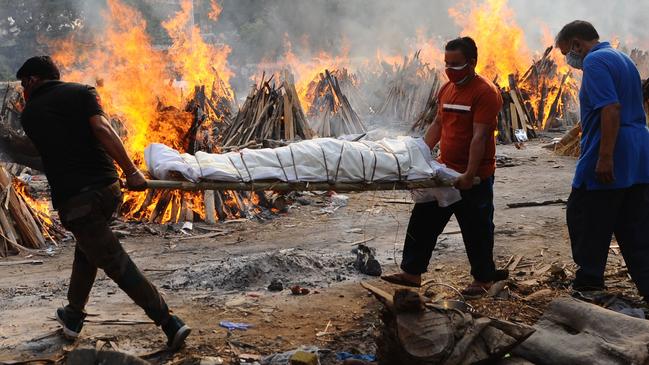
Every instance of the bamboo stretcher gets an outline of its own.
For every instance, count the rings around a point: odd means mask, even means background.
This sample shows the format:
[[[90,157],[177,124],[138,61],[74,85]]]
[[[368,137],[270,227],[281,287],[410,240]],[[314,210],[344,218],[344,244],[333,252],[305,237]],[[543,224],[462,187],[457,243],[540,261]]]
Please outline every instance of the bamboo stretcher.
[[[208,181],[198,182],[167,180],[147,180],[147,187],[150,189],[162,190],[207,191],[211,190],[222,191],[232,190],[241,191],[271,191],[280,192],[303,191],[324,191],[347,192],[376,191],[405,190],[410,190],[440,187],[448,187],[453,186],[455,180],[447,179],[443,180],[433,179],[427,179],[425,180],[397,181],[383,182],[357,182],[353,183],[333,182],[293,182],[271,181],[237,182],[224,182]],[[480,178],[475,178],[474,185],[480,184]]]

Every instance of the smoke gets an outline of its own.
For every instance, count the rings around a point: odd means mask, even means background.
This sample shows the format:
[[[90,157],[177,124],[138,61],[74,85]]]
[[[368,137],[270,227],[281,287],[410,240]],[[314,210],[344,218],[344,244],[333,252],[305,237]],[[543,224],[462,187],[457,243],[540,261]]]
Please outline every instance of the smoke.
[[[293,52],[303,60],[323,52],[358,59],[375,58],[377,50],[390,55],[406,55],[416,51],[418,37],[433,40],[432,45],[441,49],[445,41],[459,34],[460,29],[449,16],[448,9],[457,5],[458,1],[442,0],[217,0],[224,9],[217,23],[208,18],[210,0],[194,0],[196,23],[210,35],[209,41],[226,43],[233,49],[229,61],[236,71],[264,61],[281,61],[289,44]],[[547,34],[555,35],[564,23],[577,19],[589,20],[597,27],[603,39],[619,39],[622,46],[649,49],[649,35],[644,29],[646,14],[649,14],[649,2],[645,0],[610,1],[604,0],[563,0],[550,3],[546,1],[509,0],[509,6],[514,10],[516,22],[523,28],[530,50],[541,51],[547,46]],[[0,0],[0,28],[5,24],[7,29],[0,29],[0,36],[4,43],[11,27],[7,21],[10,17],[19,24],[25,14],[16,14],[17,9],[30,9],[35,20],[39,13],[52,13],[52,5],[73,7],[82,18],[85,32],[101,31],[101,14],[108,0],[64,0],[55,2],[36,0]],[[122,0],[140,11],[147,20],[148,29],[155,43],[163,44],[169,41],[159,23],[179,9],[178,1],[166,0]],[[16,52],[1,49],[4,57],[10,57]],[[248,76],[241,76],[240,83],[246,83]],[[42,26],[34,32],[45,31]],[[481,43],[482,48],[491,46]]]

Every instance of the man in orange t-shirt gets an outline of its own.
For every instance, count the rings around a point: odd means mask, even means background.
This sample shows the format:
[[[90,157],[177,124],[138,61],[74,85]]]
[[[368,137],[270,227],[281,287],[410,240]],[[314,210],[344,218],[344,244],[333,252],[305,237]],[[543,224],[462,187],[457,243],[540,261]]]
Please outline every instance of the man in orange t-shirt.
[[[478,54],[475,42],[469,37],[461,37],[448,42],[445,48],[446,71],[449,81],[441,89],[438,95],[438,114],[423,138],[431,149],[440,142],[441,162],[462,174],[456,182],[456,187],[461,190],[462,200],[448,207],[440,207],[437,202],[415,204],[412,213],[406,235],[401,268],[403,272],[383,277],[388,282],[417,287],[421,285],[421,275],[426,272],[437,238],[441,234],[452,215],[455,215],[461,229],[474,280],[463,292],[464,296],[475,297],[485,294],[493,282],[507,277],[507,271],[496,271],[493,259],[494,231],[493,216],[493,190],[495,166],[495,131],[497,127],[497,117],[503,103],[499,89],[490,81],[475,73]],[[475,177],[480,177],[480,184],[474,186]]]

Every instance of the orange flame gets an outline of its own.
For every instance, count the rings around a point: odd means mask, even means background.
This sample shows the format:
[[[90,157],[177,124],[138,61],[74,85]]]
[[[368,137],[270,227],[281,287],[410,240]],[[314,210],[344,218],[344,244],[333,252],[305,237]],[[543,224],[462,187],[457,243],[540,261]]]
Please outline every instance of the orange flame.
[[[525,71],[532,58],[524,38],[524,33],[515,20],[513,10],[507,6],[507,0],[487,0],[479,5],[472,1],[463,3],[449,10],[450,16],[463,28],[461,32],[462,36],[471,36],[477,43],[479,50],[477,72],[491,80],[506,80],[509,74],[514,74]]]
[[[209,18],[214,21],[218,21],[220,15],[222,11],[222,7],[214,0],[212,0],[210,6],[211,4],[211,10],[209,14],[208,15]]]
[[[171,37],[173,43],[168,52],[169,57],[177,71],[181,74],[188,87],[188,91],[193,91],[195,86],[205,85],[207,89],[207,95],[211,94],[214,83],[222,82],[229,85],[229,80],[233,74],[227,63],[227,58],[231,51],[228,45],[215,46],[208,44],[202,39],[199,28],[191,24],[193,8],[193,0],[184,0],[181,4],[182,10],[174,17],[162,23],[162,25]],[[230,96],[234,95],[228,85],[224,91]],[[212,6],[219,6],[213,2]],[[210,16],[215,14],[214,9]]]
[[[117,0],[108,0],[108,8],[103,14],[106,25],[105,30],[81,47],[77,37],[52,44],[56,50],[52,57],[62,66],[64,80],[96,84],[102,98],[104,110],[119,122],[113,124],[122,130],[125,147],[136,163],[144,169],[143,156],[144,147],[153,142],[163,143],[179,150],[185,150],[184,137],[192,125],[193,115],[182,110],[196,86],[205,85],[207,97],[215,96],[233,100],[233,94],[229,82],[232,73],[226,61],[231,49],[227,45],[215,46],[205,43],[201,37],[199,29],[191,24],[192,0],[183,0],[179,13],[162,24],[173,42],[167,53],[154,47],[146,31],[146,23],[141,13]],[[158,202],[154,199],[147,199],[147,193],[126,192],[125,205],[127,217],[149,217]],[[202,203],[199,195],[188,195],[185,200],[190,209],[198,209]],[[172,219],[171,202],[163,212],[165,221]],[[175,191],[169,201],[179,201],[181,194]],[[212,14],[216,14],[217,3],[213,2]],[[182,82],[175,83],[178,74]],[[174,86],[184,84],[186,88]]]
[[[300,102],[305,110],[309,110],[314,97],[308,95],[309,84],[328,68],[329,70],[347,68],[350,66],[349,51],[349,47],[344,45],[340,56],[335,56],[324,51],[320,51],[316,56],[304,61],[294,54],[291,43],[286,36],[285,44],[286,50],[284,57],[285,64],[290,67],[296,78],[295,82]],[[343,44],[345,43],[343,38]]]
[[[31,195],[27,190],[27,184],[17,178],[13,178],[12,185],[16,193],[21,196],[27,205],[35,212],[46,227],[52,226],[53,224],[51,217],[51,213],[49,201],[43,198],[41,199],[37,199],[31,196]]]

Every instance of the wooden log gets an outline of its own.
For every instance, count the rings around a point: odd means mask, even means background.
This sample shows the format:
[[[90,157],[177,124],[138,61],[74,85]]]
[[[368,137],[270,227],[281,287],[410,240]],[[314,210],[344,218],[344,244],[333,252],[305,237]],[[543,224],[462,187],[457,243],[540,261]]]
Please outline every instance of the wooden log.
[[[223,192],[221,191],[215,191],[215,207],[217,216],[220,221],[224,220],[228,218],[227,214],[225,210],[225,205],[223,197]]]
[[[283,96],[283,107],[284,129],[284,139],[289,140],[293,140],[294,138],[293,116],[292,103],[290,103],[288,94],[285,93]]]
[[[510,90],[510,94],[512,98],[513,103],[518,116],[517,120],[520,128],[517,129],[523,129],[527,135],[528,131],[527,126],[529,124],[529,120],[528,120],[525,112],[524,112],[522,104],[521,104],[516,90]],[[513,114],[512,117],[514,119]]]
[[[178,223],[179,219],[179,215],[181,207],[182,194],[173,194],[172,200],[171,203],[171,213],[170,222],[174,223]]]
[[[560,84],[558,93],[557,94],[551,105],[548,117],[545,122],[544,129],[546,131],[551,127],[555,120],[558,112],[559,104],[559,100],[561,100],[565,83],[570,73],[566,73],[562,78],[561,84]]]
[[[6,242],[7,239],[17,243],[19,240],[18,236],[16,232],[13,224],[8,218],[4,207],[0,207],[0,226],[2,229],[3,235],[7,237],[4,241]]]
[[[537,201],[520,202],[514,203],[508,203],[506,207],[510,208],[535,207],[540,206],[552,205],[563,204],[567,204],[567,200],[563,199],[553,199],[555,200]]]
[[[204,199],[205,209],[205,222],[209,224],[216,224],[215,207],[215,192],[212,190],[206,190],[203,195]]]
[[[149,223],[162,223],[163,219],[168,208],[171,200],[172,192],[168,190],[162,192],[159,196],[154,209],[149,219]]]
[[[15,223],[24,245],[34,248],[41,248],[44,246],[45,240],[33,217],[27,208],[26,205],[20,196],[19,197],[11,184],[11,178],[0,165],[0,187],[3,191],[7,191],[9,195],[9,212]]]
[[[9,244],[6,237],[4,230],[3,231],[1,224],[0,227],[0,257],[7,257],[9,253]]]

